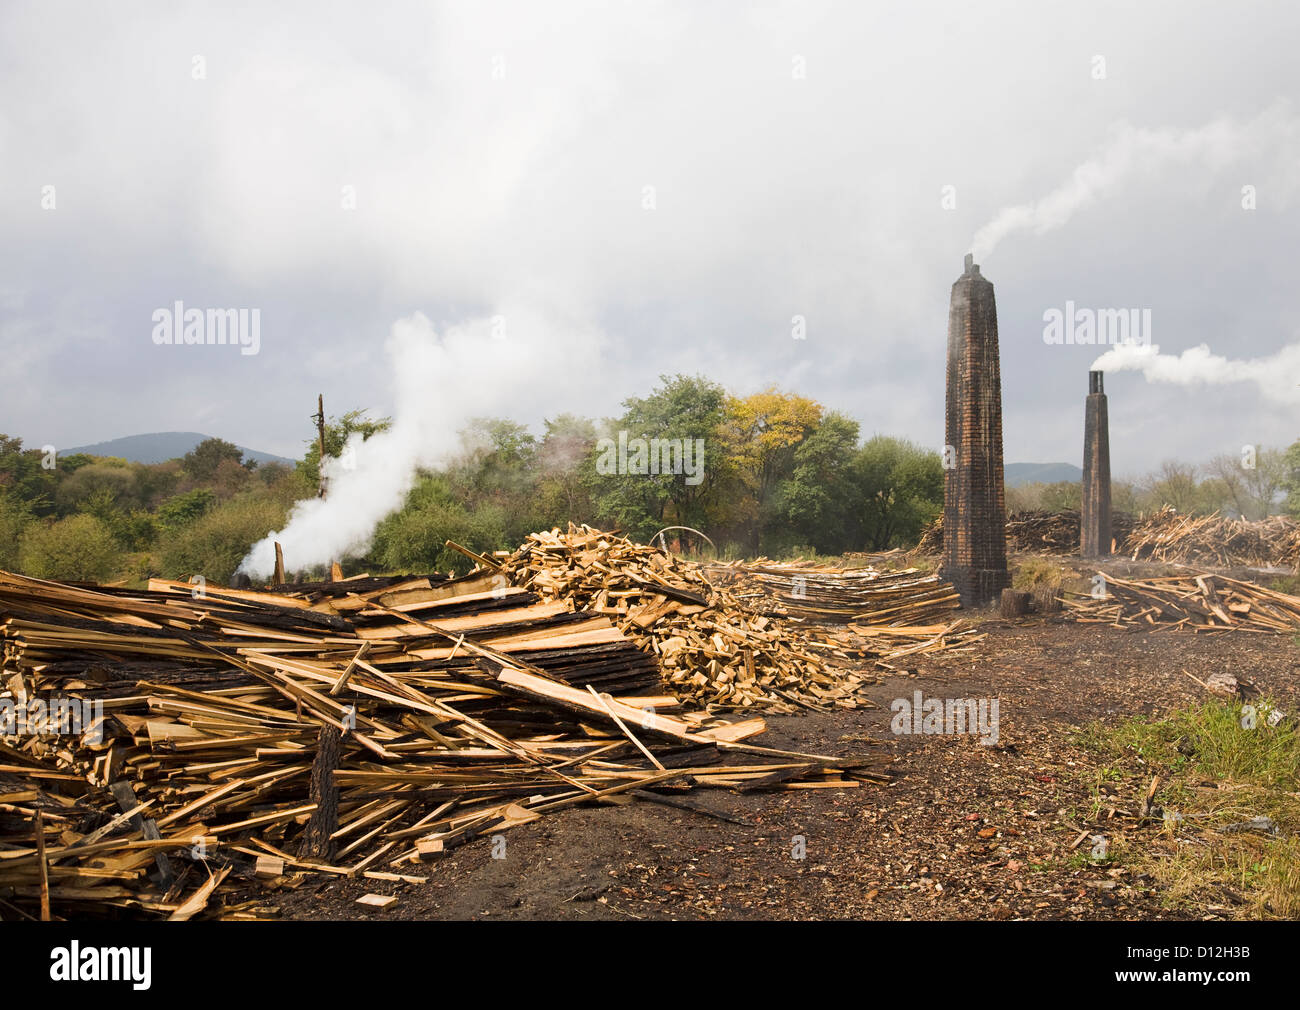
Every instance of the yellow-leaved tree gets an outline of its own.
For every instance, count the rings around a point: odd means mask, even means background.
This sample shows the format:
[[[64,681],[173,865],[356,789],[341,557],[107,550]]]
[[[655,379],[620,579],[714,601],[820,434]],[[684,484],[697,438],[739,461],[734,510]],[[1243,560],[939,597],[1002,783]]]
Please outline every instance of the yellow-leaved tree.
[[[719,523],[726,531],[727,539],[742,546],[751,555],[758,552],[763,532],[778,511],[778,492],[794,471],[796,450],[822,422],[823,408],[816,400],[770,388],[746,397],[728,396],[724,408],[724,416],[716,435],[727,475],[726,492],[719,499]]]

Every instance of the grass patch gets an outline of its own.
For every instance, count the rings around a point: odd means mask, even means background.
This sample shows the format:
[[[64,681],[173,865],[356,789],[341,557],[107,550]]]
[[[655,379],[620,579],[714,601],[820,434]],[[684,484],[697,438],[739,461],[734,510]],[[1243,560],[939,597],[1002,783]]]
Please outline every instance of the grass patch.
[[[1018,591],[1030,591],[1039,587],[1047,587],[1058,588],[1062,585],[1064,574],[1062,567],[1057,563],[1047,558],[1031,556],[1025,556],[1020,559],[1013,573],[1011,586]]]
[[[1142,798],[1154,774],[1162,778],[1153,802],[1164,817],[1130,837],[1124,863],[1157,879],[1171,904],[1199,907],[1209,904],[1233,907],[1241,918],[1300,918],[1300,733],[1291,717],[1269,726],[1270,702],[1261,700],[1248,705],[1212,701],[1150,721],[1137,716],[1111,726],[1095,723],[1079,732],[1078,742],[1105,762],[1094,774],[1094,815],[1106,806],[1132,807],[1133,797]],[[1272,821],[1274,832],[1222,829],[1263,817]],[[1122,802],[1114,798],[1117,783],[1126,795]],[[1140,839],[1150,840],[1146,846],[1134,844]]]
[[[1300,595],[1300,574],[1294,575],[1283,576],[1273,579],[1269,587],[1276,591],[1291,595]]]

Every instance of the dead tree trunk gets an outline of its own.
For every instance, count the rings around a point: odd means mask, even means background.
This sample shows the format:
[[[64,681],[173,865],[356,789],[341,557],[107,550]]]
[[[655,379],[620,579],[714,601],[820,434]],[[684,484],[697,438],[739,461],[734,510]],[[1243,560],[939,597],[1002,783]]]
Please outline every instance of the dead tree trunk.
[[[336,854],[336,842],[332,837],[338,826],[339,791],[334,781],[334,773],[340,762],[342,732],[334,726],[326,725],[320,730],[316,755],[313,762],[310,786],[310,799],[316,806],[305,829],[299,856],[332,862]]]

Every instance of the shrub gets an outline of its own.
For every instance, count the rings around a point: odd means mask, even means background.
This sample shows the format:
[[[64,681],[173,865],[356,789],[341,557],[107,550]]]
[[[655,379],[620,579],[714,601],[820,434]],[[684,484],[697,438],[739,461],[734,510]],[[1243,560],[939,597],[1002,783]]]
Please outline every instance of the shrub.
[[[1041,587],[1059,588],[1063,583],[1064,574],[1060,565],[1046,558],[1032,557],[1024,557],[1014,569],[1012,583],[1015,589],[1023,591],[1031,591]]]
[[[28,528],[20,540],[18,555],[21,570],[34,577],[55,580],[104,581],[117,571],[121,560],[121,553],[109,528],[101,520],[89,515],[75,515],[48,525],[35,525]]]
[[[254,543],[284,524],[287,512],[285,505],[259,494],[244,494],[220,505],[181,528],[170,532],[160,546],[160,557],[164,576],[177,579],[199,574],[213,582],[225,584],[229,582],[240,562]]]
[[[483,506],[472,513],[457,503],[431,503],[420,507],[410,507],[385,519],[376,534],[373,554],[385,568],[393,571],[420,572],[456,570],[467,571],[471,564],[464,556],[445,547],[445,542],[450,539],[479,553],[518,546],[508,541],[505,511],[496,506]]]
[[[59,512],[64,515],[93,511],[91,504],[101,506],[106,502],[121,508],[142,507],[144,503],[137,492],[136,474],[130,464],[106,459],[99,459],[63,477],[57,487],[55,497]]]
[[[209,511],[216,502],[216,494],[208,488],[193,490],[172,496],[160,505],[157,510],[157,523],[169,531],[174,531],[201,517]]]
[[[0,495],[0,569],[13,569],[18,566],[19,540],[31,520],[30,513],[24,504]]]

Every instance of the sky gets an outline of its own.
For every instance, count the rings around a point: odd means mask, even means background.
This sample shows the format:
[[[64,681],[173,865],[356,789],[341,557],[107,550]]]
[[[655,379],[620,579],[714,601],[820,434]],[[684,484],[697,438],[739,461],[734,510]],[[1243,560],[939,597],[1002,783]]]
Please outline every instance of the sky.
[[[1152,342],[1170,356],[1200,347],[1235,364],[1164,382],[1137,371],[1108,373],[1114,474],[1135,477],[1171,458],[1199,461],[1252,444],[1283,446],[1297,439],[1300,321],[1294,309],[1300,229],[1300,6],[1284,3],[818,3],[695,3],[76,4],[7,2],[0,9],[0,429],[33,445],[73,446],[146,431],[197,430],[279,455],[300,456],[320,392],[331,415],[360,407],[382,416],[421,394],[443,401],[430,424],[500,414],[534,426],[563,412],[610,417],[666,374],[705,374],[741,396],[774,385],[853,416],[866,434],[893,434],[941,449],[948,298],[968,250],[997,287],[1007,461],[1079,463],[1088,367],[1104,348],[1046,343],[1044,318],[1055,308],[1149,310]],[[158,311],[185,308],[258,310],[257,354],[237,347],[156,343]],[[409,333],[458,334],[456,355],[404,355]]]

